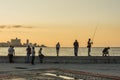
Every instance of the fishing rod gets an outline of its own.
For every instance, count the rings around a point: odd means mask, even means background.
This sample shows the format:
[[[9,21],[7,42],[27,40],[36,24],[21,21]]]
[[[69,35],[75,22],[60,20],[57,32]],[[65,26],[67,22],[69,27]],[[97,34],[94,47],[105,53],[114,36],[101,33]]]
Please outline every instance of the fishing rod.
[[[95,35],[98,27],[98,25],[97,25],[94,32],[91,42],[92,41],[93,43]]]

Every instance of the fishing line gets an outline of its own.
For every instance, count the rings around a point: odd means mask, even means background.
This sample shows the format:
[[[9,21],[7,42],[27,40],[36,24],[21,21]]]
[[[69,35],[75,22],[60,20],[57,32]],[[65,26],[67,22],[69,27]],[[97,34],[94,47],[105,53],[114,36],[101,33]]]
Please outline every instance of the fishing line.
[[[98,27],[98,25],[97,25],[94,32],[91,42],[92,41],[93,43],[95,35]]]

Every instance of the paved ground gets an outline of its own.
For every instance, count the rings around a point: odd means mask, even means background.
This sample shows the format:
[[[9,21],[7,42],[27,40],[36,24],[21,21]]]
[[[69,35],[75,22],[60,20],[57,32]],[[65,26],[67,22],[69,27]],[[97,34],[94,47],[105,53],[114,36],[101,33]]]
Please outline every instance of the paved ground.
[[[105,74],[115,76],[119,76],[120,78],[120,64],[52,64],[54,63],[48,64],[43,64],[45,63],[41,64],[37,64],[33,65],[24,63],[10,63],[12,64],[8,63],[0,63],[0,71],[1,73],[4,72],[10,71],[8,72],[13,71],[25,70],[38,69],[46,69],[53,68],[66,69],[70,70],[83,71],[95,73]],[[22,67],[27,69],[16,69],[16,67]]]

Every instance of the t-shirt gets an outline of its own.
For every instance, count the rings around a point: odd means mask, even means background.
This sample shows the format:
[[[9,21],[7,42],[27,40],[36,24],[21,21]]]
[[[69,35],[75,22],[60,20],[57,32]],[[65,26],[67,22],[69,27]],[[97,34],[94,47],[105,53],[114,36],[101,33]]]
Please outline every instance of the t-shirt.
[[[27,54],[31,54],[31,48],[27,48],[26,51],[27,49]]]
[[[35,50],[33,48],[31,51],[32,56],[35,56]]]
[[[14,53],[14,49],[10,47],[8,50],[8,54],[13,54]]]

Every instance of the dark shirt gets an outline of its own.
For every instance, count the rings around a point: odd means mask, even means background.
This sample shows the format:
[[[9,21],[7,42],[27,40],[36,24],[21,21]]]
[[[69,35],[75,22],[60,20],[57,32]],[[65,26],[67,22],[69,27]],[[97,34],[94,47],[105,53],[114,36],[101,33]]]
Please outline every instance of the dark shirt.
[[[104,52],[102,53],[108,52],[108,48],[104,48],[102,52]]]
[[[73,44],[75,49],[77,49],[79,47],[79,43],[78,42],[74,42],[74,44]]]
[[[90,48],[91,46],[91,42],[89,40],[88,43],[87,47]]]
[[[25,50],[27,50],[27,54],[31,54],[31,48],[29,47]]]

